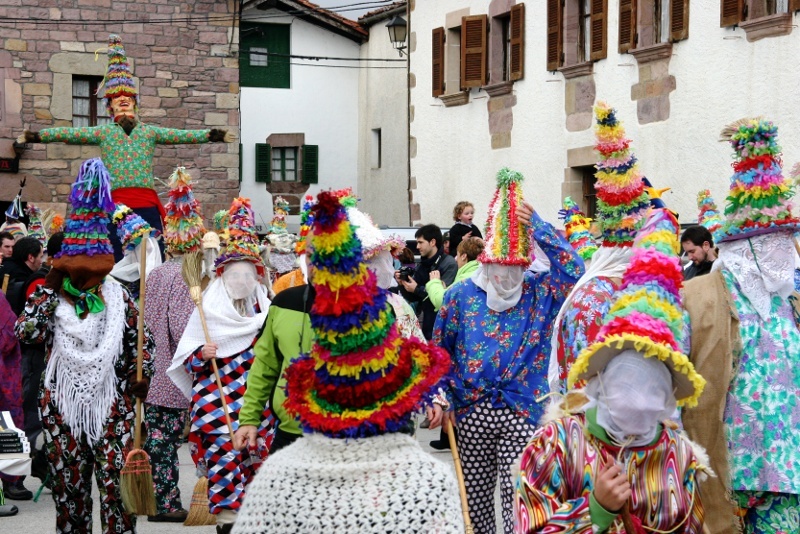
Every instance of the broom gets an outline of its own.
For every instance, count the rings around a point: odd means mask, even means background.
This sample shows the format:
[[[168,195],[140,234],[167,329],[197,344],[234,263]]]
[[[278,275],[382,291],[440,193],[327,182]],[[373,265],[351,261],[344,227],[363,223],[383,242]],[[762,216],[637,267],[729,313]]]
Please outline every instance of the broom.
[[[457,477],[462,508],[462,513],[465,526],[465,534],[474,534],[473,526],[470,519],[469,510],[463,473],[452,424],[446,413],[444,415],[447,434],[455,467]]]
[[[206,322],[202,302],[202,295],[201,282],[203,262],[202,252],[192,252],[184,255],[182,267],[182,276],[189,290],[190,295],[198,310],[206,342],[212,343]],[[188,516],[184,522],[184,526],[216,525],[216,517],[209,512],[208,503],[208,478],[204,476],[199,478],[194,488]],[[234,435],[229,410],[219,374],[216,359],[211,358],[211,364],[217,386],[220,394],[227,426],[232,442]]]
[[[125,509],[131,514],[151,516],[157,514],[151,466],[149,456],[141,447],[142,399],[136,398],[136,412],[134,432],[134,447],[127,455],[124,467],[121,472],[121,495]],[[137,340],[137,382],[143,379],[144,314],[147,240],[150,232],[145,232],[142,237],[139,268],[140,272],[139,291],[139,310]]]

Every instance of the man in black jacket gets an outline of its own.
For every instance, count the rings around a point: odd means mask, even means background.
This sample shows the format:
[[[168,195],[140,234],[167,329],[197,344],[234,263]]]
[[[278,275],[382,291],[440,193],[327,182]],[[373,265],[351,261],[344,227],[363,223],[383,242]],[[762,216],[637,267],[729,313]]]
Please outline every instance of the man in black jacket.
[[[433,305],[428,297],[425,287],[430,278],[429,273],[433,270],[439,270],[441,279],[447,288],[454,282],[458,267],[453,257],[446,254],[439,248],[442,241],[442,233],[438,226],[429,224],[419,228],[415,234],[418,250],[421,257],[421,261],[413,277],[406,280],[400,277],[399,271],[395,273],[395,278],[401,287],[401,294],[410,302],[418,302],[417,311],[421,316],[420,322],[423,334],[427,340],[431,340],[436,314]]]
[[[43,248],[40,242],[35,237],[24,237],[16,242],[13,247],[12,257],[5,259],[0,270],[0,281],[8,274],[9,278],[6,294],[7,299],[16,315],[21,313],[25,303],[25,285],[31,275],[41,267],[43,255]]]

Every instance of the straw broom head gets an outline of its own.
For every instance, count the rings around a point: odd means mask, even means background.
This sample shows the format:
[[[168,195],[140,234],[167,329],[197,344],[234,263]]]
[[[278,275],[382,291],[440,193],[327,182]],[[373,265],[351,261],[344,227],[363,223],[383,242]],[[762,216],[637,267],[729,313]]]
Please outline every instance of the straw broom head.
[[[204,476],[199,478],[194,488],[188,515],[183,524],[185,526],[195,526],[216,525],[216,516],[209,513],[208,487],[208,478]]]
[[[184,255],[182,266],[182,277],[190,291],[190,296],[197,306],[201,306],[202,296],[201,288],[203,264],[203,256],[202,251],[196,251]]]
[[[149,457],[143,449],[134,449],[128,455],[120,476],[121,495],[125,509],[131,514],[153,516],[157,512],[151,467]]]

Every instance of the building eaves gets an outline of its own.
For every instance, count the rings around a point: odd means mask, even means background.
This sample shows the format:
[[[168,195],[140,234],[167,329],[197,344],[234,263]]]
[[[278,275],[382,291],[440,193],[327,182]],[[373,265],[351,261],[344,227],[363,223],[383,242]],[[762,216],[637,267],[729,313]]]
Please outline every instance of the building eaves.
[[[387,19],[394,16],[406,13],[407,9],[407,4],[406,0],[401,0],[391,4],[369,12],[359,18],[358,21],[362,26],[368,26]]]
[[[357,22],[323,8],[307,0],[251,0],[244,3],[243,9],[252,7],[263,11],[274,9],[285,11],[290,15],[338,34],[357,42],[362,43],[368,39],[368,32]]]

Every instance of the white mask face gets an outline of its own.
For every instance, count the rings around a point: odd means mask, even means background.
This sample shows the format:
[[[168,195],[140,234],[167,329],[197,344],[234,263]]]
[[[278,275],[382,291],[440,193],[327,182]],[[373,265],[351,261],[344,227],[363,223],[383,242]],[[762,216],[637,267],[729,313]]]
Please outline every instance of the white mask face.
[[[234,300],[240,300],[252,295],[257,287],[258,281],[256,267],[250,261],[238,261],[226,266],[222,274],[223,283],[230,298]]]

